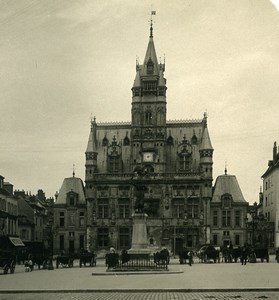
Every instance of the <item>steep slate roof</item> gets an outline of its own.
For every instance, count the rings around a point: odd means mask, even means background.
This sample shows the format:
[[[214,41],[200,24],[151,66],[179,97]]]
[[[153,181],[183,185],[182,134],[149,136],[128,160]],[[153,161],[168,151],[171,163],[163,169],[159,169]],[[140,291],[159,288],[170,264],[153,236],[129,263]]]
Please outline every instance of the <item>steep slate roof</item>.
[[[214,190],[212,199],[212,203],[220,203],[221,201],[221,196],[227,193],[232,195],[233,200],[234,202],[238,202],[247,203],[247,202],[244,198],[235,175],[226,175],[226,174],[217,177],[214,187]]]
[[[208,129],[209,128],[205,127],[202,138],[202,142],[200,148],[202,150],[209,150],[213,149],[209,135]]]
[[[150,59],[151,59],[154,65],[154,75],[159,75],[158,64],[158,62],[156,54],[154,42],[153,39],[152,28],[151,26],[150,38],[149,36],[149,41],[146,53],[143,65],[142,74],[140,75],[146,75],[147,73],[147,64],[149,60]]]
[[[70,177],[64,179],[63,183],[58,195],[57,199],[56,204],[66,204],[66,202],[67,194],[72,191],[78,194],[79,195],[79,199],[78,202],[81,203],[86,203],[85,198],[85,194],[84,187],[83,183],[81,179],[76,177]]]
[[[24,216],[31,222],[29,223],[34,223],[34,211],[32,207],[26,202],[26,200],[20,197],[17,198],[18,206],[18,210],[19,216]]]
[[[270,164],[269,162],[268,168],[265,172],[261,177],[262,178],[264,178],[273,172],[274,170],[279,168],[279,156],[277,155],[275,159],[275,161],[270,161]]]

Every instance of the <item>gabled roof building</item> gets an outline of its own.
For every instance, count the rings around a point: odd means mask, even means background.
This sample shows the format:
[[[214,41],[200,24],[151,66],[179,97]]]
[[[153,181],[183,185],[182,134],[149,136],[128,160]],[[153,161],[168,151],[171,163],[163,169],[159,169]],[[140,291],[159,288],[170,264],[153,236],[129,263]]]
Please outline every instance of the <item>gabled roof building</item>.
[[[217,177],[213,190],[213,193],[210,210],[211,222],[210,220],[211,230],[211,240],[214,245],[219,246],[226,246],[230,245],[237,246],[242,246],[247,241],[246,230],[246,224],[245,220],[247,216],[247,212],[249,204],[244,198],[236,177],[235,175],[228,175],[225,169],[225,174]]]
[[[65,178],[57,197],[56,201],[53,206],[53,223],[52,225],[53,251],[55,255],[62,251],[70,253],[78,253],[80,250],[85,248],[86,234],[86,206],[85,193],[83,181],[79,178],[75,177],[75,173],[73,171],[73,177]]]
[[[276,141],[274,142],[273,149],[273,155],[272,160],[269,160],[267,169],[262,176],[263,183],[262,200],[262,212],[266,219],[270,222],[274,222],[274,247],[279,249],[279,153]]]

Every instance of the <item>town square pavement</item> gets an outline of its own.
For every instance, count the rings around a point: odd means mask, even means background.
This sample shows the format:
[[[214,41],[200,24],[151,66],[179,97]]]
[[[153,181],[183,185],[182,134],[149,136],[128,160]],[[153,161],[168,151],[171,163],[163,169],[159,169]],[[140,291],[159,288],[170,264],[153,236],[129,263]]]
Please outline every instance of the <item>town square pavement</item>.
[[[249,263],[242,265],[238,263],[200,263],[196,261],[192,266],[179,264],[178,259],[170,259],[169,272],[144,274],[134,274],[106,272],[104,259],[97,260],[97,266],[79,268],[77,260],[73,268],[62,268],[51,270],[39,270],[35,267],[34,272],[25,272],[23,265],[17,266],[14,274],[0,275],[0,299],[15,299],[19,300],[24,299],[112,299],[194,299],[237,299],[279,299],[279,265],[275,260],[271,255],[269,264],[265,262]]]

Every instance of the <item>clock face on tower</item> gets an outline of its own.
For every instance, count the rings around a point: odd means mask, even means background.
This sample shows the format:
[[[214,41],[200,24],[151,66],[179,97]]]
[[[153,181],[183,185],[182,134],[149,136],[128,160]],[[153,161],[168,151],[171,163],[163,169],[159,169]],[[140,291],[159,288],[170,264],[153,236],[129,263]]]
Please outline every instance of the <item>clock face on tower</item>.
[[[153,153],[151,152],[147,152],[143,153],[143,162],[153,162]]]

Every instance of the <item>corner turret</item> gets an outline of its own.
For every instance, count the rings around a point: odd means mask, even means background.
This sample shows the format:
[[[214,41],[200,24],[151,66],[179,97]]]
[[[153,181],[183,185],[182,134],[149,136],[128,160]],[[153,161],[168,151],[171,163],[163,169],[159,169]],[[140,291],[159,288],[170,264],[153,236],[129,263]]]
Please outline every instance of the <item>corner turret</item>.
[[[87,148],[85,153],[86,157],[86,162],[85,166],[86,168],[85,181],[93,176],[93,174],[97,172],[97,158],[98,154],[97,147],[97,135],[96,137],[97,131],[97,126],[96,119],[94,116],[94,118],[91,122],[91,127]]]

